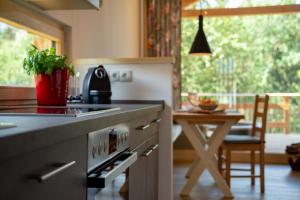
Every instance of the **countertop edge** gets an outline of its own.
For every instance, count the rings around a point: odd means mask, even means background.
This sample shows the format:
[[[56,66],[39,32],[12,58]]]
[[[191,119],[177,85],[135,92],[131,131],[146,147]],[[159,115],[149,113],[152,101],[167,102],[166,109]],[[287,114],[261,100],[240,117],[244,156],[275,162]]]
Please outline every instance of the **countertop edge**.
[[[0,163],[12,158],[18,156],[31,152],[59,143],[84,135],[86,135],[90,132],[101,129],[121,123],[124,123],[137,118],[142,115],[149,112],[158,112],[163,110],[163,104],[158,104],[156,105],[146,105],[139,108],[116,112],[104,115],[96,116],[77,121],[71,121],[68,123],[60,124],[56,126],[53,126],[26,132],[1,138],[0,139],[0,152],[2,152],[0,155]],[[87,126],[87,122],[89,125]]]

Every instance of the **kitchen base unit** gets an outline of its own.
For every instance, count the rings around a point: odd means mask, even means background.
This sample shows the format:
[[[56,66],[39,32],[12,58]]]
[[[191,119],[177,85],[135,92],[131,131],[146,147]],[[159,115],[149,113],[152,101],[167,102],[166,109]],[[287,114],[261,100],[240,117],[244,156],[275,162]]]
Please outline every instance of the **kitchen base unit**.
[[[0,120],[16,123],[16,127],[2,130],[0,136],[0,200],[94,200],[103,199],[108,200],[112,199],[127,200],[155,200],[159,199],[158,194],[158,175],[159,171],[158,164],[160,127],[162,126],[161,119],[164,113],[163,103],[149,104],[124,104],[112,105],[121,108],[112,112],[98,113],[78,117],[70,116],[40,116],[36,115],[32,116],[0,116]]]
[[[149,113],[147,118],[140,118],[137,122],[133,128],[133,132],[137,135],[136,136],[137,141],[143,141],[139,143],[132,143],[132,148],[134,148],[138,155],[138,159],[129,169],[129,200],[137,200],[141,199],[146,200],[158,200],[158,166],[159,144],[158,138],[159,130],[159,124],[161,119],[157,113]]]
[[[0,163],[0,199],[7,200],[58,200],[84,200],[86,197],[86,190],[85,186],[86,182],[86,148],[87,144],[86,135],[80,137],[35,151],[31,153],[27,153],[6,161]]]

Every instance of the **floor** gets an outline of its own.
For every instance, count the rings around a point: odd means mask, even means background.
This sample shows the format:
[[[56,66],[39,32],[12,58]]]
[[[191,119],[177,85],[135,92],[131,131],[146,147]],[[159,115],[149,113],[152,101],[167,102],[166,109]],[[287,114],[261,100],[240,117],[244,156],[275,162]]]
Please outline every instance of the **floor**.
[[[260,195],[259,179],[257,179],[257,184],[253,187],[250,186],[250,179],[233,179],[231,188],[234,196],[236,200],[300,200],[300,172],[294,172],[290,170],[289,166],[285,165],[266,165],[266,190],[264,195]],[[189,166],[189,163],[178,163],[174,165],[174,179],[173,183],[174,187],[174,200],[219,200],[224,199],[222,194],[215,185],[213,180],[207,171],[205,171],[198,183],[193,190],[189,196],[183,197],[180,196],[179,193],[185,182],[185,174]],[[233,167],[247,167],[247,165],[242,164],[238,164]]]

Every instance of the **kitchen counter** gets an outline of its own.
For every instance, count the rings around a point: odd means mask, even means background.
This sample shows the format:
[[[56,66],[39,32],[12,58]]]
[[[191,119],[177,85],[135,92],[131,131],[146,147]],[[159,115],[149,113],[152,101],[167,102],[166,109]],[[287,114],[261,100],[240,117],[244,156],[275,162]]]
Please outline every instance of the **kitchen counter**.
[[[0,163],[12,157],[23,154],[51,145],[89,133],[89,132],[97,130],[130,120],[138,118],[151,110],[152,111],[159,111],[163,109],[163,104],[112,104],[112,106],[121,108],[121,110],[87,116],[77,117],[69,117],[37,116],[0,116],[0,122],[14,122],[18,127],[4,129],[0,129]]]

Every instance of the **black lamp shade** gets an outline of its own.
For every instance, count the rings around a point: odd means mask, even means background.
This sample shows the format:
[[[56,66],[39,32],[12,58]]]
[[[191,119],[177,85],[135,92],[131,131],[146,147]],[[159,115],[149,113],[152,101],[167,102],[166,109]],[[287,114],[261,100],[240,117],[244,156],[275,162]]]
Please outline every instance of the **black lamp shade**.
[[[189,54],[194,55],[209,55],[211,54],[211,50],[207,41],[205,34],[203,30],[203,17],[201,14],[199,17],[199,27],[198,31],[194,40],[191,48]]]

